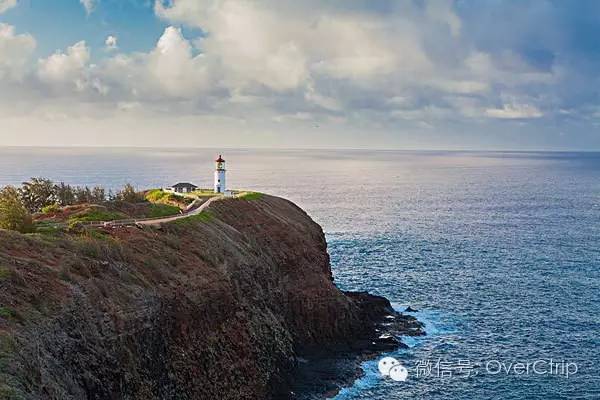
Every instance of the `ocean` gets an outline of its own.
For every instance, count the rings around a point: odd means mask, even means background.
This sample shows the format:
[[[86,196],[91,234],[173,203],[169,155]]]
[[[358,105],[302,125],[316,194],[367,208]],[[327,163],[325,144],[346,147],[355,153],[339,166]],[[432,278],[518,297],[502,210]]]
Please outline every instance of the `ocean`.
[[[409,348],[390,354],[408,369],[408,379],[400,383],[380,376],[375,359],[364,364],[365,376],[336,396],[336,400],[363,399],[600,399],[600,305],[600,153],[313,150],[222,150],[227,163],[229,187],[257,190],[285,197],[302,207],[325,229],[336,283],[344,290],[365,290],[389,298],[399,311],[411,306],[429,334],[417,339],[404,338]],[[100,185],[115,189],[129,182],[140,188],[163,187],[183,180],[210,188],[216,149],[0,148],[0,185],[15,184],[37,175],[76,185]]]

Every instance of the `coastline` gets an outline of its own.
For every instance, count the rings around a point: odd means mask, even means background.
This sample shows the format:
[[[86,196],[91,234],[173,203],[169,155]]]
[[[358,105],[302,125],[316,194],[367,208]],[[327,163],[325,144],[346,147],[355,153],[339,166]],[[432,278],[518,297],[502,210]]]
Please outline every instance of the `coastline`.
[[[365,293],[342,292],[334,285],[323,231],[303,210],[287,200],[266,195],[214,202],[199,215],[157,226],[111,226],[45,235],[26,235],[0,230],[0,263],[6,270],[0,282],[0,306],[9,311],[0,315],[0,338],[6,351],[0,355],[0,383],[3,393],[35,399],[58,398],[143,398],[150,399],[210,398],[248,399],[321,398],[332,395],[361,375],[360,362],[401,346],[399,335],[423,335],[422,326],[415,318],[395,312],[386,299]]]
[[[344,292],[349,296],[356,299],[363,305],[365,321],[371,326],[365,335],[349,344],[323,348],[304,349],[300,351],[294,382],[291,386],[294,394],[291,398],[302,400],[314,400],[334,397],[343,389],[351,386],[364,375],[362,364],[366,361],[374,359],[385,353],[408,347],[401,339],[402,336],[422,336],[426,334],[422,323],[413,316],[394,310],[388,300],[383,297],[372,295],[366,292]]]

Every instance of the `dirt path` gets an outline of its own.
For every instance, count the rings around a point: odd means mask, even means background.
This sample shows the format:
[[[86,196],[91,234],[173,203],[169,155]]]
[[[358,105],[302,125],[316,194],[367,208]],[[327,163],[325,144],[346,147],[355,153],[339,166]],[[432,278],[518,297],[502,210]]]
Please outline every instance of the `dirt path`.
[[[209,206],[212,202],[217,200],[222,197],[211,197],[206,201],[196,208],[189,212],[178,215],[157,219],[143,220],[137,220],[131,225],[137,225],[135,224],[144,225],[158,225],[164,223],[170,222],[189,217],[195,215],[199,214]]]
[[[158,225],[178,220],[199,214],[209,206],[213,202],[222,198],[219,196],[217,197],[211,197],[196,208],[190,211],[178,215],[156,218],[146,218],[134,219],[116,220],[104,222],[96,222],[88,224],[86,226],[97,227],[110,227],[125,226],[148,225]],[[200,201],[199,197],[196,201]]]

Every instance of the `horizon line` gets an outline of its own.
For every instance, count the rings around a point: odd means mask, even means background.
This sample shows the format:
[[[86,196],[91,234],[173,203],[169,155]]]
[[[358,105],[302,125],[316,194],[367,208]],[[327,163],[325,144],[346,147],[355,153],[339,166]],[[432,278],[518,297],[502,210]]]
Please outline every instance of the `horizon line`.
[[[156,150],[158,149],[169,150],[237,150],[304,151],[367,151],[392,152],[396,151],[417,152],[489,152],[522,153],[540,152],[549,153],[599,153],[600,149],[517,149],[504,148],[492,149],[456,148],[377,148],[355,147],[248,147],[244,146],[238,147],[232,147],[228,146],[218,147],[209,146],[205,147],[197,146],[149,146],[127,145],[0,145],[0,149],[5,148],[60,149],[148,149]]]

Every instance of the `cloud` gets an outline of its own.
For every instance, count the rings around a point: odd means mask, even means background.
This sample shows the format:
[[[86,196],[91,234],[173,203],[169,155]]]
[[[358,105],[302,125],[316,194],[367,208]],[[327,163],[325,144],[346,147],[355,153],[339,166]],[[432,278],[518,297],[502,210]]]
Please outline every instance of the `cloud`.
[[[93,116],[150,114],[167,118],[205,118],[221,121],[225,126],[257,131],[267,129],[265,121],[290,121],[300,127],[335,121],[336,129],[395,132],[445,130],[459,133],[502,125],[516,118],[522,125],[580,119],[585,120],[592,106],[600,102],[597,88],[600,82],[595,73],[600,67],[600,51],[575,33],[583,22],[572,14],[580,12],[553,2],[512,4],[477,2],[471,3],[431,0],[409,2],[379,1],[258,0],[254,1],[213,0],[154,0],[154,13],[169,25],[149,50],[128,52],[118,47],[117,36],[106,36],[104,50],[92,59],[88,45],[83,41],[39,60],[36,70],[27,63],[36,41],[30,35],[5,34],[0,43],[13,43],[10,58],[0,44],[0,75],[23,79],[30,101],[48,110],[48,114]],[[28,46],[14,45],[17,39],[30,41]],[[511,23],[499,25],[492,23],[500,17]],[[574,110],[568,116],[557,111],[562,109]],[[85,1],[92,11],[97,2]]]
[[[445,0],[430,0],[426,2],[426,14],[433,20],[441,22],[447,25],[452,36],[456,37],[460,35],[462,24],[460,19],[452,9],[452,2]]]
[[[91,14],[93,12],[97,5],[98,0],[80,0],[80,2],[84,8],[86,12],[87,15]]]
[[[430,69],[431,65],[417,38],[413,37],[415,26],[407,19],[389,19],[325,8],[316,15],[313,11],[316,4],[309,2],[304,6],[289,2],[279,2],[197,1],[182,0],[166,4],[162,1],[155,1],[155,11],[158,16],[175,23],[184,23],[205,30],[208,34],[201,42],[201,47],[209,57],[214,57],[222,65],[231,86],[244,86],[261,85],[273,90],[282,91],[305,87],[316,74],[337,79],[368,81],[394,73],[413,72]]]
[[[239,2],[228,0],[180,0],[173,2],[158,0],[154,2],[156,15],[168,21],[188,25],[206,32],[196,43],[199,49],[212,66],[217,66],[221,76],[220,85],[237,94],[272,95],[278,105],[282,104],[281,93],[290,92],[289,102],[297,102],[299,91],[308,103],[336,112],[361,105],[369,107],[387,97],[406,96],[408,92],[431,98],[438,94],[436,101],[447,94],[460,95],[486,94],[493,97],[496,85],[518,85],[535,81],[541,82],[552,78],[552,72],[539,72],[520,61],[518,55],[506,53],[502,58],[470,47],[467,39],[462,40],[463,23],[449,2],[427,1],[423,7],[405,4],[380,12],[335,2],[326,6],[311,0],[303,3],[274,1]],[[492,98],[488,107],[499,99]],[[320,13],[313,12],[317,6]]]
[[[526,104],[505,104],[500,108],[490,108],[485,110],[485,115],[492,118],[507,119],[522,119],[539,118],[543,116],[543,113],[536,107],[532,105]]]
[[[145,67],[150,77],[162,87],[166,93],[176,96],[183,96],[201,93],[208,83],[208,73],[206,64],[203,55],[193,56],[191,43],[183,37],[181,30],[174,27],[167,27],[158,41],[156,47],[145,59]]]
[[[192,45],[189,40],[184,38],[181,29],[173,27],[167,27],[153,50],[148,53],[139,53],[131,55],[118,55],[108,60],[99,73],[104,80],[117,87],[128,96],[150,98],[170,97],[191,99],[205,94],[218,82],[211,80],[211,72],[216,71],[216,68],[210,68],[210,64],[202,54],[194,55]]]
[[[191,15],[183,18],[191,19],[193,15],[199,15],[194,24],[208,30],[209,36],[201,41],[201,46],[207,56],[220,65],[226,78],[226,82],[230,87],[256,89],[262,86],[275,91],[291,90],[303,84],[308,77],[307,57],[300,28],[293,20],[284,21],[275,13],[270,10],[258,7],[253,2],[240,2],[227,1],[208,5],[208,10],[199,12],[191,2],[178,2],[164,13],[169,16],[179,12],[179,8],[190,10]],[[175,16],[175,21],[181,17]]]
[[[38,74],[41,80],[48,83],[72,83],[77,81],[84,72],[90,58],[90,53],[85,41],[81,41],[67,48],[66,52],[58,52],[44,59],[38,60]]]
[[[19,80],[23,78],[27,72],[27,64],[31,55],[36,47],[36,40],[30,34],[16,34],[13,26],[4,23],[0,23],[0,82],[4,79]]]
[[[263,0],[248,2],[225,0],[155,0],[154,7],[156,15],[170,22],[200,29],[203,33],[195,38],[185,37],[181,28],[169,25],[150,52],[121,53],[117,51],[117,36],[110,35],[105,40],[105,47],[112,55],[96,64],[90,64],[90,51],[84,41],[39,61],[37,77],[56,93],[60,90],[102,94],[102,100],[115,103],[150,102],[183,112],[214,112],[215,106],[227,113],[227,102],[235,112],[250,112],[254,106],[272,110],[275,115],[316,112],[338,117],[347,114],[380,119],[379,114],[393,116],[417,116],[442,118],[453,113],[470,118],[519,114],[509,105],[496,110],[496,104],[504,104],[501,94],[507,90],[519,97],[521,88],[531,85],[552,85],[559,75],[552,69],[539,70],[518,53],[509,49],[497,53],[476,48],[465,35],[465,24],[451,3],[434,0],[426,1],[423,5],[390,3],[388,8],[380,10],[344,2],[332,2],[325,6],[315,0],[302,2]],[[395,98],[408,98],[409,107],[389,101]]]
[[[1,14],[17,5],[17,0],[0,0],[0,14]]]
[[[115,50],[118,48],[118,41],[117,37],[113,35],[109,35],[105,40],[105,45],[106,49],[110,51]]]
[[[209,8],[213,8],[217,6],[217,2],[209,0],[189,1],[181,1],[175,2],[160,0],[155,0],[154,9],[156,15],[164,19],[185,23],[194,26],[204,22],[209,15]]]
[[[71,46],[64,52],[58,52],[46,58],[38,60],[38,67],[37,74],[40,81],[47,85],[58,94],[65,94],[73,91],[78,92],[84,92],[91,90],[104,95],[108,92],[108,87],[102,83],[96,75],[97,66],[89,64],[90,58],[90,51],[85,41],[80,41]]]

